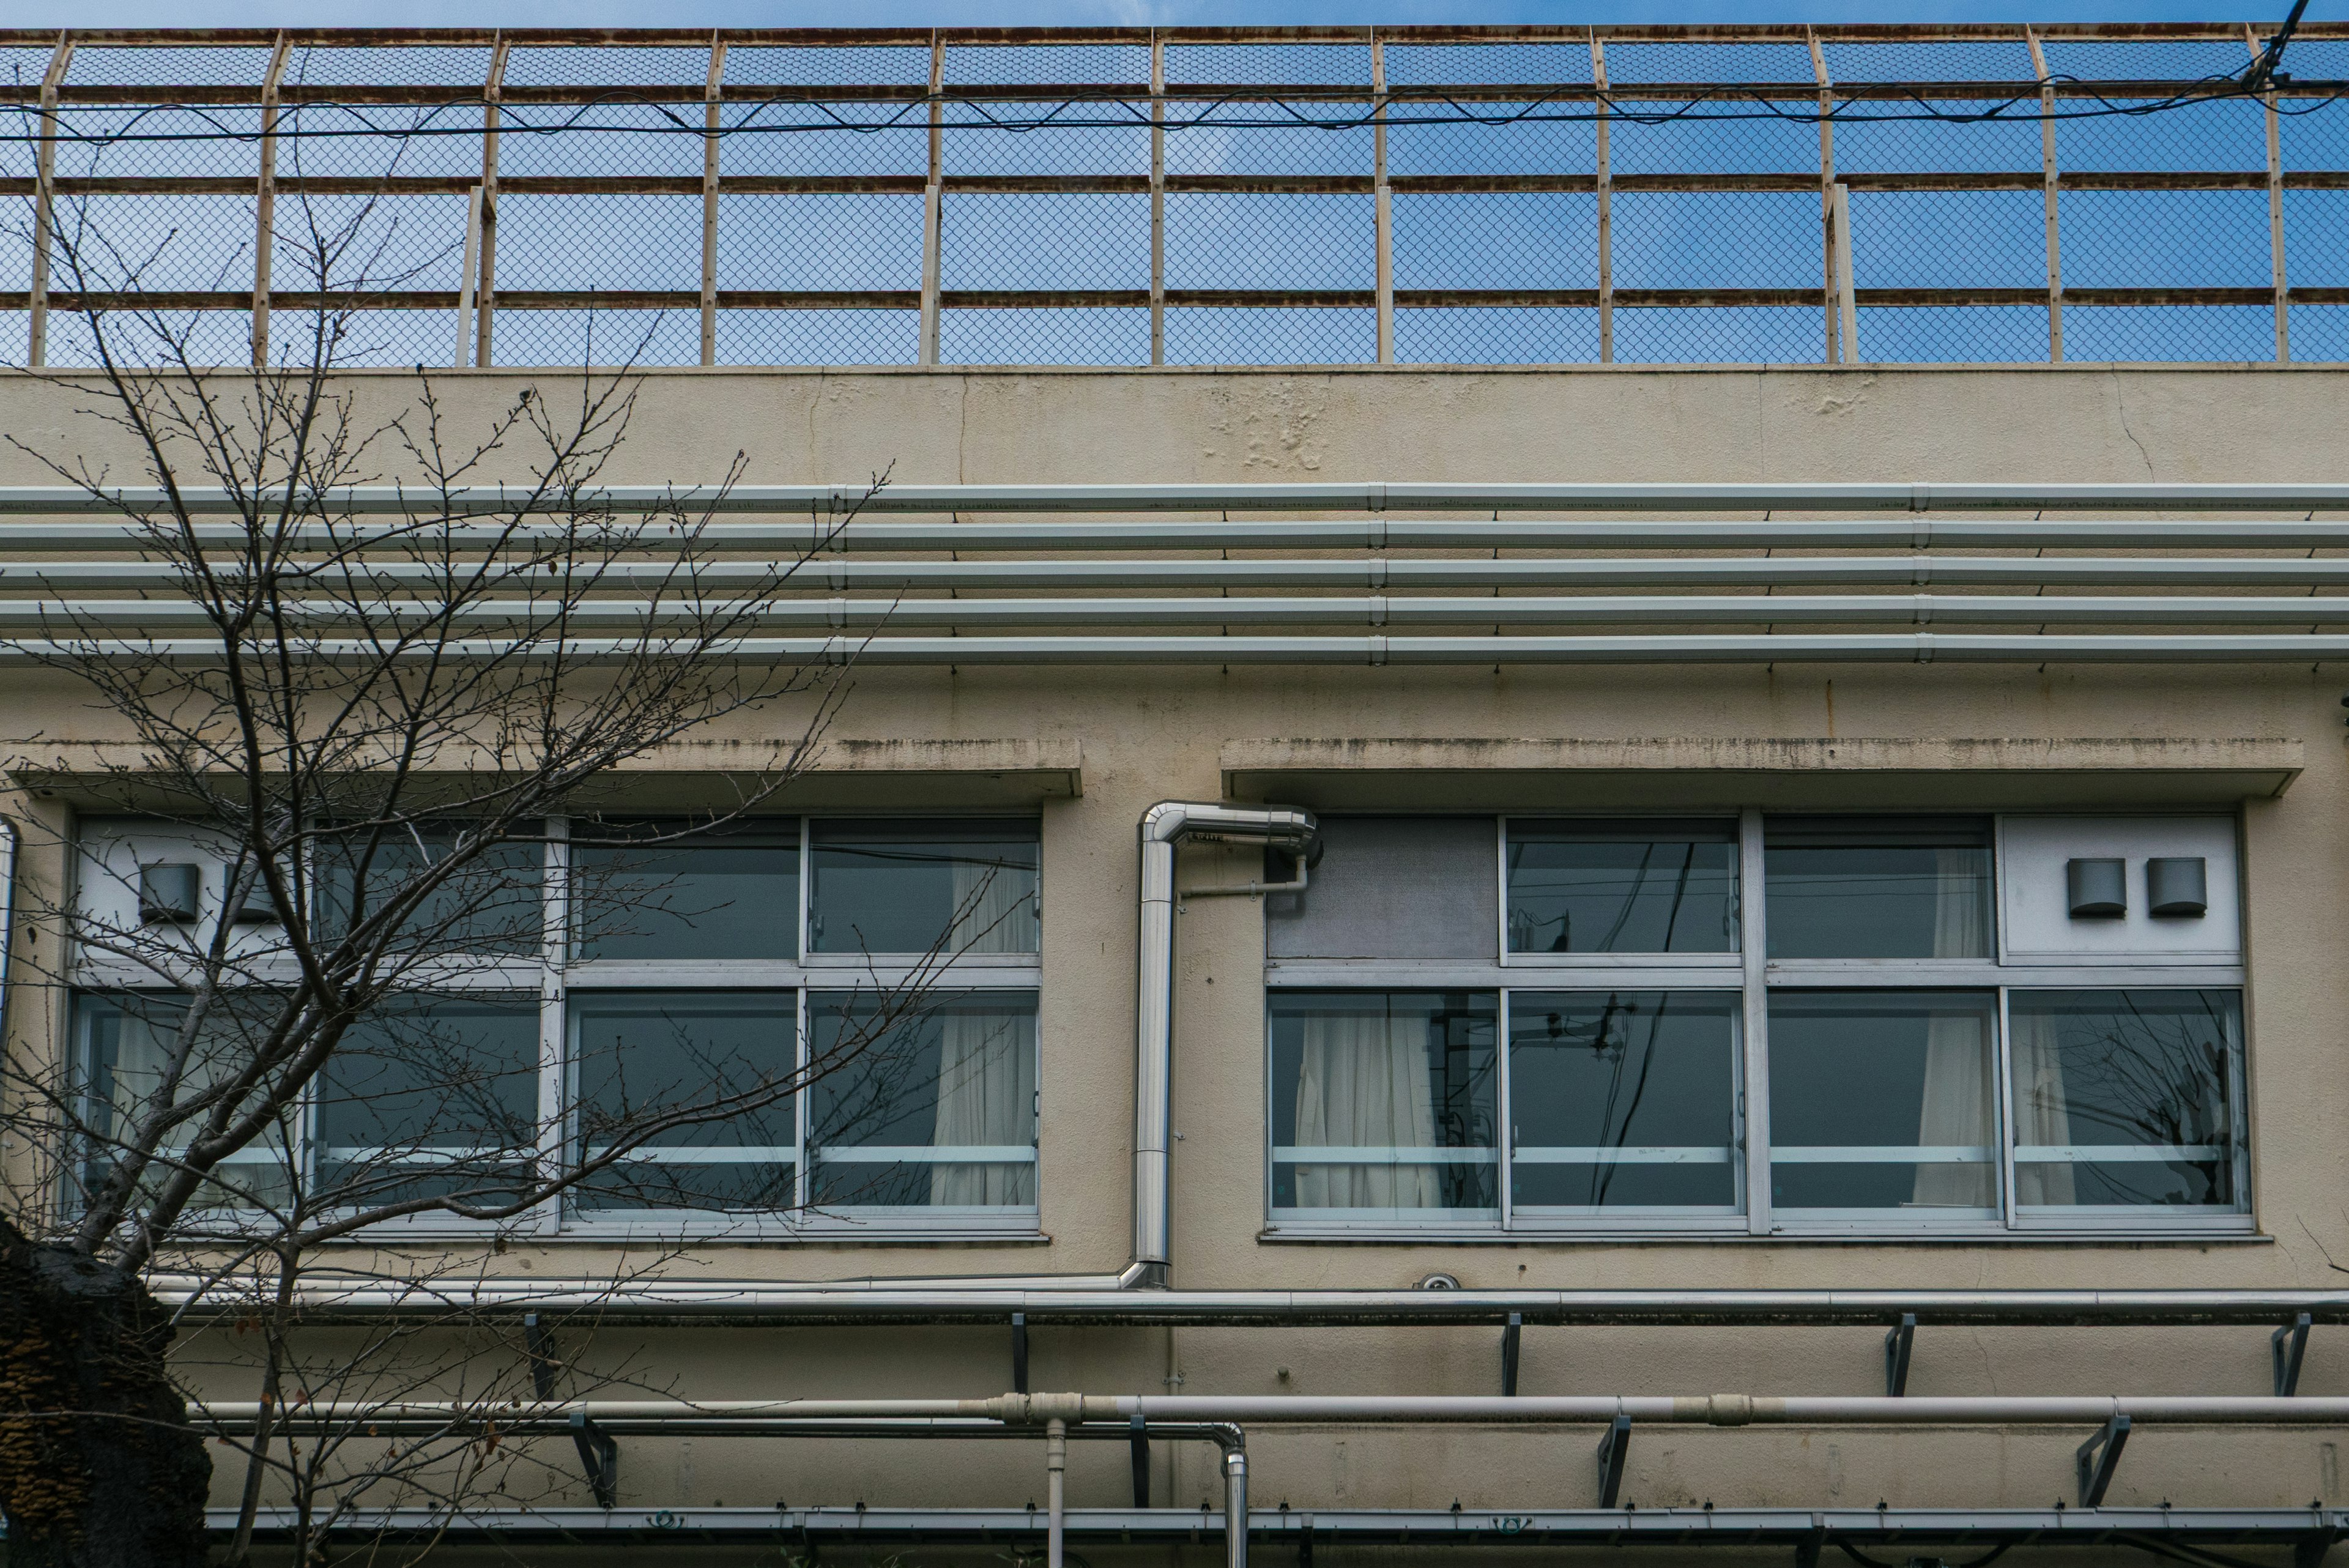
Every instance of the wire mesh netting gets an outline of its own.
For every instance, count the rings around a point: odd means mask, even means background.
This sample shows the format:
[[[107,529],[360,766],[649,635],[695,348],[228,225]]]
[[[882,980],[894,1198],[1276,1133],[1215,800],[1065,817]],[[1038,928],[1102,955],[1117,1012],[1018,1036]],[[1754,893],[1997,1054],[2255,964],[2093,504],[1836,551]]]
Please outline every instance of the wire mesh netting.
[[[1379,354],[1423,364],[1820,360],[1848,286],[1858,357],[1892,362],[2051,358],[2049,182],[2054,181],[2064,359],[2271,359],[2279,349],[2269,182],[2280,176],[2291,357],[2343,358],[2349,243],[2349,114],[2324,82],[2349,76],[2349,29],[2328,23],[2293,39],[2274,103],[2245,81],[2268,27],[2063,27],[2039,39],[2056,117],[2048,121],[2024,30],[1804,27],[1455,34],[1366,31],[1159,36],[1166,96],[1153,102],[1150,34],[866,33],[827,41],[514,37],[502,57],[479,38],[302,32],[278,48],[106,36],[64,53],[19,34],[1,42],[0,356],[29,353],[36,310],[51,361],[95,352],[87,305],[230,362],[251,353],[264,168],[274,171],[270,289],[331,298],[324,319],[278,304],[268,351],[280,358],[331,320],[341,362],[400,365],[458,359],[465,289],[491,302],[492,362],[834,364],[1147,364],[1154,290],[1165,298],[1158,355],[1171,363],[1357,363]],[[1825,182],[1847,181],[1851,278],[1832,274]],[[468,252],[471,192],[495,182],[480,243]],[[275,62],[282,105],[265,119],[261,87]]]

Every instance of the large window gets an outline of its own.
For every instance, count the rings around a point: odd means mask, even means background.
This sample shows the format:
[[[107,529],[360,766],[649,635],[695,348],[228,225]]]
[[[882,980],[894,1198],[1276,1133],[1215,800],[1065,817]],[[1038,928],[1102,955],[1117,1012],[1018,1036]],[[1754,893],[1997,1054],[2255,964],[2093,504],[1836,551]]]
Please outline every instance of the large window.
[[[2065,904],[2073,853],[2106,857],[2114,845],[2220,853],[2231,881],[2231,830],[2221,818],[2028,818],[2007,850],[2000,818],[1780,814],[1712,816],[1325,818],[1325,856],[1308,889],[1268,907],[1269,1223],[1284,1232],[1911,1234],[2248,1228],[2240,954],[2233,894],[2155,915]],[[2029,924],[2029,951],[2008,954],[2008,920]]]
[[[1030,1234],[1037,1225],[1037,988],[1041,935],[1037,823],[1031,818],[760,819],[709,831],[678,820],[554,821],[538,844],[513,845],[416,914],[426,985],[357,1026],[293,1118],[237,1157],[201,1199],[223,1213],[285,1201],[302,1185],[313,1208],[356,1208],[456,1193],[484,1208],[509,1201],[554,1159],[589,1168],[570,1197],[533,1217],[540,1229],[593,1234],[687,1230],[820,1234],[918,1230]],[[197,1087],[240,1058],[233,1008],[187,1042],[184,1000],[91,941],[78,955],[74,1036],[91,1137],[76,1179],[103,1180],[107,1141],[124,1135],[179,1054]],[[84,920],[116,930],[142,918],[125,902],[148,865],[191,865],[201,888],[199,920],[216,918],[219,871],[199,842],[128,819],[104,819],[83,834]],[[323,867],[320,905],[331,923],[378,919],[411,867],[457,842],[452,834],[409,840],[370,863]]]

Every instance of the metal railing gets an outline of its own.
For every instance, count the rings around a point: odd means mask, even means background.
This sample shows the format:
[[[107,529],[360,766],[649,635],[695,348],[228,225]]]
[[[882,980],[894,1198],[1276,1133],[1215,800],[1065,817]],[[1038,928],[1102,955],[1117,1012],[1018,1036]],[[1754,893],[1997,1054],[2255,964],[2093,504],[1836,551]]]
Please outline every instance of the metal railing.
[[[1,349],[32,366],[88,363],[95,311],[131,354],[215,363],[305,358],[334,323],[333,357],[347,364],[1153,364],[2349,359],[2348,24],[2302,26],[2272,77],[2254,71],[2275,29],[2255,26],[956,30],[0,32],[0,92],[15,117],[0,170],[17,243],[0,268]]]

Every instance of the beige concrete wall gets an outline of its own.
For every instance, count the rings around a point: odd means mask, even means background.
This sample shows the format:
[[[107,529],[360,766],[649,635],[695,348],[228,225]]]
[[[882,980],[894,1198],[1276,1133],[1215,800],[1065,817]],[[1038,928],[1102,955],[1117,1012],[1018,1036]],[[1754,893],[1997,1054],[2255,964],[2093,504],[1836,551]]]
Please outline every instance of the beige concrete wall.
[[[836,732],[850,739],[1080,744],[1083,794],[1044,803],[1042,1241],[1021,1247],[708,1246],[689,1264],[711,1274],[779,1278],[1115,1270],[1127,1252],[1136,818],[1158,799],[1216,797],[1227,745],[1357,739],[2296,741],[2305,770],[2283,794],[2245,802],[2255,1234],[2236,1238],[1900,1243],[1757,1240],[1337,1245],[1263,1240],[1262,914],[1244,898],[1195,904],[1180,921],[1174,1273],[1185,1287],[1404,1286],[1438,1269],[1481,1286],[2335,1286],[2349,1262],[2349,982],[2335,912],[2349,894],[2342,699],[2349,668],[1780,667],[862,671]],[[2329,480],[2349,478],[2349,372],[2293,369],[2138,369],[2078,367],[1917,371],[653,372],[613,481],[708,481],[742,452],[750,482],[853,482],[887,467],[903,482],[1267,480]],[[1636,1446],[1627,1495],[1653,1502],[2043,1504],[2069,1492],[2071,1434],[1747,1432],[1659,1433]],[[1498,1388],[1495,1331],[1038,1330],[1034,1386],[1154,1393],[1174,1367],[1185,1391],[1488,1392]],[[979,1331],[605,1331],[588,1354],[692,1394],[987,1394],[1008,1381],[1006,1336]],[[1263,1438],[1258,1501],[1309,1506],[1587,1505],[1591,1435],[1313,1433]],[[1527,1331],[1526,1392],[1866,1392],[1880,1386],[1879,1334],[1867,1330]],[[2263,1329],[1925,1331],[1910,1386],[1918,1392],[2264,1392]],[[661,1444],[634,1444],[624,1488],[633,1501],[1018,1502],[1040,1487],[1040,1459],[1017,1445],[972,1455],[730,1448],[698,1438],[689,1463]],[[2337,1500],[2339,1433],[2140,1434],[2113,1500],[2248,1505]],[[39,450],[99,453],[127,480],[135,466],[47,384],[0,378],[0,424]],[[106,722],[45,681],[0,680],[0,738],[109,738]],[[442,379],[460,418],[478,418],[544,375],[488,372]],[[612,1260],[597,1247],[517,1247],[509,1266],[548,1275],[593,1272]],[[2319,1328],[2302,1388],[2349,1393],[2349,1351]],[[1123,1452],[1081,1455],[1077,1501],[1118,1501]],[[1962,804],[1964,786],[1889,775],[1878,805]],[[2061,778],[1984,780],[1982,800],[2071,800]],[[387,410],[408,394],[401,377],[356,376],[361,403]],[[1204,1453],[1184,1459],[1178,1501],[1195,1503],[1212,1480]],[[1637,780],[1592,784],[1593,803],[1640,804]],[[0,452],[0,483],[45,481],[21,455]],[[1751,780],[1688,785],[1733,805]],[[1771,787],[1798,804],[1806,784],[1792,775]],[[1412,786],[1440,805],[1444,778]]]

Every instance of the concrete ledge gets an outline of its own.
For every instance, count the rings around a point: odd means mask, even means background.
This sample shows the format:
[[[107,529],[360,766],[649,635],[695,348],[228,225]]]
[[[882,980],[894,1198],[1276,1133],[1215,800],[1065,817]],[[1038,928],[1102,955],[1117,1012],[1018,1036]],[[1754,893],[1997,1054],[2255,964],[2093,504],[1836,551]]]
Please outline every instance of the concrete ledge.
[[[837,739],[825,741],[770,801],[778,809],[941,809],[1019,805],[1081,794],[1081,746],[1077,741]],[[788,746],[771,741],[691,740],[665,746],[623,763],[579,802],[585,808],[647,810],[726,810],[789,761]],[[152,759],[131,742],[0,741],[0,770],[20,787],[86,806],[117,810],[169,807],[154,780]]]
[[[1640,738],[1597,740],[1350,738],[1237,741],[1225,743],[1220,759],[1226,793],[1238,800],[1280,800],[1329,808],[1381,809],[1707,806],[1936,807],[2221,804],[2282,794],[2305,765],[2300,740],[2165,738],[1926,739],[1854,737],[1765,739]]]

